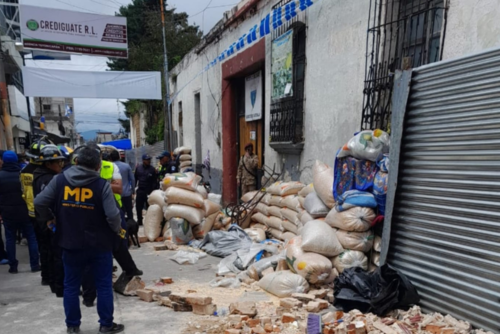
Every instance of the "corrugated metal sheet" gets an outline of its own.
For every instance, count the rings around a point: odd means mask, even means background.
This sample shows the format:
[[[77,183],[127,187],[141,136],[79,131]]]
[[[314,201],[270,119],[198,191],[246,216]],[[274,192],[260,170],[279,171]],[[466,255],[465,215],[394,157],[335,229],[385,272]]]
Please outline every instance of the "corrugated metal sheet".
[[[442,62],[414,70],[406,113],[400,151],[399,175],[393,211],[388,262],[410,277],[421,295],[423,309],[447,313],[470,322],[477,327],[500,333],[500,50],[495,50],[453,61]]]

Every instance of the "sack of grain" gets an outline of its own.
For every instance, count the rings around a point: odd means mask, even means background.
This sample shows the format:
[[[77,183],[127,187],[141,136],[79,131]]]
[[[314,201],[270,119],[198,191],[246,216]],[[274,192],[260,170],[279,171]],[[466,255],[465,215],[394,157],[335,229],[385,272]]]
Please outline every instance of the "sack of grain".
[[[252,191],[245,194],[241,197],[241,201],[244,203],[248,203],[253,200],[257,193],[259,193],[259,191]]]
[[[306,252],[311,252],[323,255],[327,257],[332,257],[340,254],[344,250],[338,240],[335,229],[332,229],[325,221],[315,220],[310,222],[303,227],[301,232],[302,240],[302,249]]]
[[[166,207],[165,200],[165,196],[162,190],[154,190],[148,197],[148,203],[149,205],[153,205],[155,204],[161,207],[162,209],[165,205]]]
[[[335,170],[317,159],[313,168],[313,179],[314,189],[325,205],[329,208],[334,208],[335,202],[333,195],[334,171]]]
[[[189,154],[183,154],[179,157],[179,161],[183,162],[184,161],[192,161],[192,156]]]
[[[305,210],[300,213],[299,213],[298,217],[303,225],[305,226],[308,222],[312,221],[315,219]]]
[[[263,214],[263,215],[267,216],[271,215],[268,213],[268,208],[269,208],[266,204],[260,203],[258,203],[256,207],[254,212],[258,212]]]
[[[165,241],[171,241],[172,239],[172,233],[169,220],[168,222],[167,220],[166,222],[161,233],[161,236],[163,236]]]
[[[192,225],[196,225],[200,224],[205,215],[205,211],[203,210],[188,206],[182,205],[174,204],[168,206],[165,212],[164,216],[167,221],[173,218],[181,218],[185,219],[191,223]]]
[[[192,161],[185,161],[181,162],[179,167],[181,168],[185,168],[193,166],[192,165]]]
[[[263,224],[257,223],[256,222],[252,220],[251,225],[250,223],[250,228],[257,229],[261,229],[266,232],[267,232],[268,228],[267,226]]]
[[[298,226],[294,223],[291,222],[287,220],[282,220],[281,225],[282,226],[284,231],[293,232],[291,233],[298,234]]]
[[[380,267],[380,253],[376,252],[375,251],[372,255],[372,261],[371,261],[375,266]]]
[[[381,252],[382,244],[382,238],[380,236],[376,235],[374,239],[373,246],[373,250],[380,253]]]
[[[173,218],[169,220],[172,232],[173,240],[177,245],[185,245],[189,243],[194,238],[192,230],[191,225],[188,221],[182,218]]]
[[[285,247],[286,259],[288,265],[290,269],[291,270],[296,273],[294,266],[296,259],[304,254],[304,252],[302,249],[302,237],[299,235],[290,239],[288,242]]]
[[[163,190],[165,190],[170,187],[175,187],[184,189],[192,191],[197,191],[198,184],[201,180],[201,177],[192,172],[182,173],[167,174],[162,182],[162,186]]]
[[[266,225],[270,228],[272,228],[283,232],[284,230],[282,223],[283,222],[281,218],[273,217],[275,216],[271,216],[266,219]]]
[[[270,201],[272,197],[272,195],[268,193],[266,193],[261,200],[260,203],[264,204],[269,206],[270,205]]]
[[[310,184],[304,187],[298,194],[299,196],[304,198],[312,192],[315,192],[313,183],[310,183]]]
[[[282,233],[281,238],[283,239],[280,239],[286,242],[298,236],[296,235],[298,234],[295,234],[291,232],[287,231],[287,232]]]
[[[285,207],[294,211],[299,212],[302,210],[302,207],[299,200],[300,197],[297,195],[290,195],[285,197],[284,197],[282,201],[281,200],[282,207]]]
[[[204,219],[204,225],[203,225],[206,232],[206,233],[210,232],[213,228],[215,221],[219,213],[220,212],[216,212],[208,216]]]
[[[267,228],[267,232],[274,238],[279,240],[283,240],[283,231],[276,229],[268,227]]]
[[[206,231],[205,224],[206,224],[206,220],[204,220],[198,225],[192,226],[192,231],[194,238],[195,239],[200,240],[204,239],[206,235],[209,231]]]
[[[185,205],[194,207],[200,209],[204,209],[204,200],[202,195],[196,192],[191,191],[180,188],[174,187],[169,187],[165,192],[165,200],[168,205],[177,204]]]
[[[339,212],[335,209],[332,209],[325,219],[326,223],[333,227],[347,231],[358,232],[364,232],[370,229],[374,220],[376,217],[375,213],[372,208],[359,207],[355,207],[345,211]]]
[[[284,197],[273,195],[272,194],[269,200],[269,206],[283,207],[282,202]]]
[[[337,269],[339,273],[342,273],[345,269],[355,267],[360,267],[365,270],[369,269],[368,268],[368,259],[363,252],[350,250],[345,250],[344,252],[333,258],[332,262],[333,266]]]
[[[256,214],[252,215],[252,221],[254,221],[260,224],[267,226],[267,216],[266,216],[261,213],[254,213]]]
[[[207,199],[219,205],[221,205],[221,203],[222,195],[219,194],[209,193]]]
[[[334,283],[335,279],[339,276],[339,273],[335,267],[333,267],[329,277],[322,283],[326,285],[329,284]],[[333,264],[331,265],[333,266]]]
[[[266,235],[264,230],[256,228],[249,228],[244,230],[247,234],[252,240],[254,242],[260,243],[261,242],[265,240],[266,240]]]
[[[295,211],[291,210],[287,208],[283,208],[279,211],[281,211],[282,218],[285,219],[297,226],[299,225],[300,220],[298,217],[299,215],[300,214]]]
[[[274,206],[269,206],[267,212],[268,210],[268,215],[271,216],[277,217],[281,219],[283,218],[282,216],[281,209],[280,207]]]
[[[295,260],[294,265],[294,271],[298,274],[303,277],[311,284],[320,284],[327,280],[331,274],[332,270],[332,262],[327,258],[321,255],[313,253],[304,253]]]
[[[209,200],[204,200],[205,217],[207,217],[221,210],[221,206]]]
[[[298,199],[301,209],[304,209],[305,199],[307,198],[299,196]]]
[[[272,294],[280,298],[290,297],[293,293],[305,293],[309,291],[309,285],[305,279],[301,276],[287,271],[280,271],[272,273],[266,275],[260,280],[258,284],[261,288],[267,292]]]
[[[306,198],[304,202],[304,209],[314,218],[322,218],[327,216],[330,211],[330,210],[323,202],[320,198],[317,193],[310,193]]]
[[[198,185],[197,190],[197,192],[201,195],[202,195],[203,198],[206,199],[208,198],[208,193],[205,187],[201,185]]]
[[[374,239],[373,231],[370,230],[366,232],[350,232],[342,230],[338,230],[336,233],[339,241],[343,248],[358,251],[365,253],[369,252],[372,248]]]
[[[144,219],[144,232],[149,241],[152,242],[160,236],[162,230],[161,228],[161,224],[163,220],[162,216],[163,212],[162,208],[158,204],[154,204],[149,206],[146,215]]]
[[[174,150],[174,155],[178,155],[191,154],[192,150],[191,148],[183,146],[179,147]]]
[[[277,182],[272,185],[267,191],[272,194],[275,195],[282,196],[282,197],[290,195],[294,195],[296,194],[305,187],[305,185],[299,182],[291,181],[293,182]]]

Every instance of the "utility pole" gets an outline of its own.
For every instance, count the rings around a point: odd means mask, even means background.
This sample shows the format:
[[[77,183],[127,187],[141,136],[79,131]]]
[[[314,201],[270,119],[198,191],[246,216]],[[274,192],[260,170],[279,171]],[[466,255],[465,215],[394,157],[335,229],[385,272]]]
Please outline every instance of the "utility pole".
[[[164,69],[165,87],[166,91],[164,109],[164,148],[167,150],[172,150],[172,136],[171,115],[169,111],[169,102],[168,104],[170,94],[169,89],[169,80],[168,61],[166,41],[166,26],[165,22],[166,0],[160,0],[161,8],[162,29],[163,37],[164,59]]]
[[[2,111],[3,119],[3,124],[5,128],[6,142],[8,150],[15,151],[13,140],[11,121],[8,103],[8,92],[7,88],[5,68],[4,64],[5,62],[5,56],[2,47],[1,37],[0,39],[0,95]]]

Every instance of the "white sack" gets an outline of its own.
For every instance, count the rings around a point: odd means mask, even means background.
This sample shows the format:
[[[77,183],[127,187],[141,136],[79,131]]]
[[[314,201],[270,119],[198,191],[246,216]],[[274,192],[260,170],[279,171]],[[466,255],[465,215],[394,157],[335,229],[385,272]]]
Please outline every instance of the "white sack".
[[[260,243],[261,242],[265,240],[266,240],[266,236],[265,231],[259,228],[249,228],[244,230],[247,234],[252,240],[252,241]]]
[[[175,204],[173,205],[169,205],[165,211],[165,215],[164,216],[166,220],[170,220],[172,218],[183,218],[189,221],[193,225],[199,225],[204,217],[205,212],[203,210],[188,206]]]
[[[192,156],[189,154],[183,154],[179,157],[179,161],[192,161]]]
[[[304,202],[304,209],[314,218],[322,218],[327,216],[330,211],[330,209],[326,206],[318,195],[317,193],[310,193],[306,198]]]
[[[175,187],[169,187],[165,192],[165,200],[168,205],[177,204],[185,205],[194,207],[200,209],[204,209],[204,200],[202,195],[196,192],[191,191]]]
[[[187,168],[192,166],[192,161],[184,161],[182,162],[181,162],[179,167],[182,168]]]
[[[382,239],[379,235],[375,236],[373,246],[373,250],[380,253],[381,252],[382,244]]]
[[[302,207],[299,200],[299,196],[297,195],[291,195],[284,197],[281,203],[282,207],[290,209],[294,211],[299,212],[302,210]]]
[[[309,222],[314,220],[314,218],[305,210],[300,213],[299,214],[298,216],[300,220],[304,226]]]
[[[197,190],[198,193],[203,196],[204,199],[207,199],[208,197],[208,193],[205,187],[201,185],[198,185]]]
[[[264,290],[280,298],[288,297],[295,293],[305,293],[309,291],[309,285],[305,279],[299,275],[292,273],[288,271],[281,271],[277,272],[271,273],[265,276],[259,281],[258,285]]]
[[[207,217],[221,210],[221,206],[209,200],[204,200],[205,217]]]
[[[334,169],[330,167],[317,159],[313,168],[313,182],[315,191],[327,207],[334,208],[335,202],[333,195]]]
[[[188,147],[182,146],[180,147],[179,147],[174,150],[174,154],[176,155],[191,154],[192,149]]]
[[[269,216],[268,209],[269,208],[266,204],[260,203],[258,203],[256,207],[254,212],[257,212],[261,213],[266,216]]]
[[[297,258],[298,258],[304,254],[304,252],[302,249],[302,237],[299,235],[295,237],[291,239],[290,239],[285,247],[286,259],[288,265],[290,269],[291,270],[296,273],[295,269],[294,268],[294,264]]]
[[[192,172],[185,173],[181,173],[167,174],[162,182],[162,186],[163,190],[165,190],[170,187],[175,187],[184,189],[192,191],[196,191],[200,181],[201,181],[201,177]]]
[[[373,231],[370,230],[365,232],[350,232],[342,230],[338,230],[336,233],[339,241],[343,248],[356,251],[360,251],[364,253],[368,252],[372,249],[374,238]]]
[[[151,205],[155,204],[161,207],[162,209],[165,205],[166,207],[165,200],[165,199],[163,191],[159,190],[155,190],[151,192],[151,193],[148,197],[148,204]]]
[[[248,202],[252,201],[259,191],[252,191],[245,194],[241,197],[241,201],[245,203],[250,203]]]
[[[360,207],[354,207],[345,211],[339,212],[335,209],[332,209],[325,219],[326,223],[333,227],[347,231],[360,232],[366,231],[370,229],[372,223],[376,217],[374,210],[370,208]]]
[[[282,216],[281,209],[280,207],[274,206],[269,206],[267,212],[268,210],[268,216],[272,216],[277,217],[281,219],[283,218]]]
[[[346,269],[354,267],[360,267],[365,270],[369,269],[368,268],[368,259],[364,253],[357,251],[349,250],[345,250],[344,252],[334,258],[332,261],[333,266],[337,269],[340,274]]]
[[[332,262],[327,258],[319,254],[311,253],[304,253],[298,257],[294,263],[293,267],[295,272],[306,279],[310,284],[320,284],[328,279],[332,272]]]
[[[315,192],[313,183],[310,183],[310,184],[304,187],[298,194],[299,196],[304,198],[307,197],[308,194],[312,192]]]
[[[344,250],[338,240],[335,229],[333,229],[323,221],[318,220],[314,220],[305,225],[301,230],[302,242],[302,249],[306,252],[318,253],[327,257],[332,257],[340,254]]]
[[[299,215],[300,214],[295,211],[291,210],[287,208],[283,208],[279,211],[281,212],[281,216],[285,219],[297,226],[301,225],[300,219],[298,217]]]
[[[163,210],[159,205],[153,204],[148,209],[146,215],[144,219],[144,232],[149,241],[152,242],[160,236],[161,232],[161,224],[163,220]]]

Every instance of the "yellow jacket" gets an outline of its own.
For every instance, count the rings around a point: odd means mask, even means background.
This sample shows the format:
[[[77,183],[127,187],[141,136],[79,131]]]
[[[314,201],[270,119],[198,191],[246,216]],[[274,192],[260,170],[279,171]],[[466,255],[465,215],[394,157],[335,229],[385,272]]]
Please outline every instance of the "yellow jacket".
[[[41,165],[37,163],[31,162],[25,167],[21,170],[20,179],[23,191],[23,197],[27,205],[29,212],[30,217],[35,218],[34,200],[33,183],[34,175],[34,171]]]

